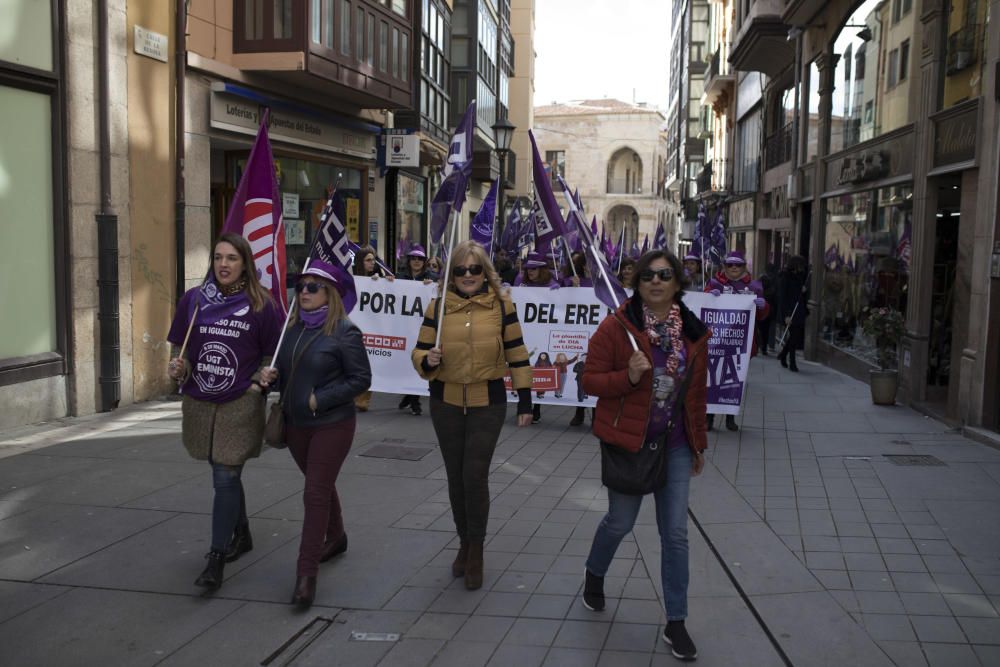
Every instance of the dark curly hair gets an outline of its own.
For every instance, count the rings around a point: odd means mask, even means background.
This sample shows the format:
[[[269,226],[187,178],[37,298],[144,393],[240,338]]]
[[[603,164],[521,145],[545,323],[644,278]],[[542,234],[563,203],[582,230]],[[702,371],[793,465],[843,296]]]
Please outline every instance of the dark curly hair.
[[[679,286],[674,298],[676,302],[680,302],[686,288],[690,286],[690,281],[683,268],[681,260],[669,250],[662,249],[646,252],[638,261],[633,271],[631,288],[637,293],[642,272],[648,269],[652,262],[658,259],[663,259],[667,261]]]

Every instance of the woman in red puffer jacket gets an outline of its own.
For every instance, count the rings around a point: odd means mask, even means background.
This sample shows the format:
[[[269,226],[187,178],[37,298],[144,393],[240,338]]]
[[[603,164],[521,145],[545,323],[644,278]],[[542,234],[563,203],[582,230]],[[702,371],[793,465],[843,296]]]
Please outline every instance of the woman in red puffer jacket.
[[[590,341],[583,377],[584,392],[598,397],[593,431],[605,445],[636,452],[644,448],[666,447],[666,483],[653,492],[661,544],[661,579],[668,623],[662,635],[676,657],[690,661],[698,654],[686,630],[688,574],[687,511],[690,477],[700,473],[704,465],[703,452],[706,448],[706,396],[709,329],[681,302],[686,278],[680,261],[670,252],[659,250],[644,254],[633,271],[633,296],[601,324]],[[609,510],[599,525],[586,563],[584,605],[595,612],[605,607],[603,580],[622,538],[631,531],[644,496],[627,494],[608,487]],[[633,348],[630,336],[640,349]]]

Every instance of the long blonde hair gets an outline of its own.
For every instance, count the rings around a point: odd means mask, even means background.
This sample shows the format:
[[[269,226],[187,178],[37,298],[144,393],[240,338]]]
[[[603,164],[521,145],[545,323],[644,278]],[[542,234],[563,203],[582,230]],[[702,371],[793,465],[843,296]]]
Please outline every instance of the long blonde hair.
[[[311,275],[319,283],[325,285],[328,298],[328,309],[326,318],[323,325],[322,331],[324,335],[331,335],[338,322],[348,318],[340,295],[333,283],[319,276]],[[296,303],[289,321],[288,328],[292,328],[300,319],[300,305]]]
[[[458,244],[452,251],[450,268],[459,264],[469,255],[473,256],[474,262],[483,266],[486,281],[493,290],[497,297],[501,297],[503,293],[501,280],[491,260],[483,247],[475,241],[468,240]],[[457,291],[454,286],[454,281],[452,275],[441,275],[440,280],[440,293],[444,294],[446,290]]]
[[[251,304],[253,312],[260,312],[268,302],[274,302],[271,293],[262,286],[258,278],[253,253],[248,241],[241,235],[230,232],[226,232],[220,235],[213,246],[212,261],[213,266],[212,270],[214,275],[214,258],[215,250],[219,244],[224,242],[233,246],[242,259],[243,265],[243,277],[247,280],[245,290]]]

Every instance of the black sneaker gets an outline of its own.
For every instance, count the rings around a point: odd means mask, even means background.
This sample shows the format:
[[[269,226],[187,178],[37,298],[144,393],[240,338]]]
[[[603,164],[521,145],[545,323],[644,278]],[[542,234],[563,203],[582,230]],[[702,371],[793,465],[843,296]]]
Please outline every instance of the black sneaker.
[[[413,401],[410,405],[411,412],[413,416],[418,416],[422,414],[422,409],[419,401]]]
[[[736,422],[736,419],[734,415],[726,415],[726,428],[730,431],[738,431],[739,427]]]
[[[541,416],[540,404],[536,404],[533,406],[532,419],[532,424],[536,424],[540,422]]]
[[[411,401],[411,396],[404,396],[401,400],[398,405],[398,409],[402,410],[409,406]]]
[[[665,642],[671,647],[671,651],[675,658],[685,661],[694,661],[697,657],[697,651],[694,643],[686,630],[683,619],[682,621],[669,621],[663,632],[662,637]]]
[[[585,583],[583,595],[583,603],[586,608],[592,611],[601,611],[605,609],[604,578],[595,575],[586,570],[585,573]]]

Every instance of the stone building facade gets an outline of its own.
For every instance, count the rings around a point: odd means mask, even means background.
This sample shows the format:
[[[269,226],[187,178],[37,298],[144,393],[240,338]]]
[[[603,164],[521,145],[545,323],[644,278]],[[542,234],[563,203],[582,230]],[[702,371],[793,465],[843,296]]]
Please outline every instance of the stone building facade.
[[[588,217],[597,216],[598,224],[618,244],[623,234],[627,248],[635,241],[641,246],[647,235],[652,244],[658,225],[662,225],[667,236],[669,248],[676,249],[678,227],[676,218],[668,216],[667,193],[665,185],[666,149],[663,114],[655,109],[611,99],[601,99],[535,107],[534,113],[534,131],[542,158],[551,174],[560,173],[572,187],[578,188]]]

